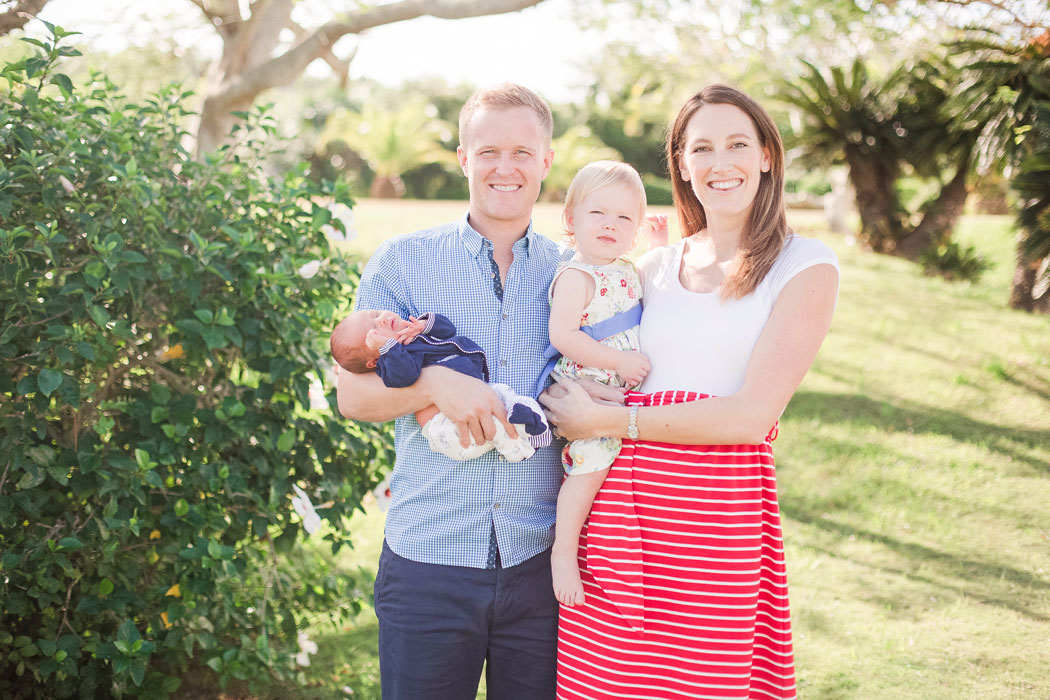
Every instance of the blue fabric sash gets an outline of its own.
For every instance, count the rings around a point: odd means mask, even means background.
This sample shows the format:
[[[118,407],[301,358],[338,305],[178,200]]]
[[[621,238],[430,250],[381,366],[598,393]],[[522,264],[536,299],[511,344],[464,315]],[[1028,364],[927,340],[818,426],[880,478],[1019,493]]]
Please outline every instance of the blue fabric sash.
[[[631,308],[596,324],[587,326],[581,326],[580,330],[593,339],[599,341],[625,331],[639,324],[642,316],[642,304],[637,304]],[[555,347],[549,344],[543,356],[548,360],[537,386],[540,393],[546,386],[546,381],[561,355]]]

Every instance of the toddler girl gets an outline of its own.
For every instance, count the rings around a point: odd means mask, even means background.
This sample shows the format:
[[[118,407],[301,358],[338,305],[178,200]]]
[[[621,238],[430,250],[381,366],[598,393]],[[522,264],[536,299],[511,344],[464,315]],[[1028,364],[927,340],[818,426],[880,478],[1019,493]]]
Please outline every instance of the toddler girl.
[[[651,244],[664,245],[667,239],[666,217],[645,218],[646,196],[639,174],[628,164],[611,161],[597,161],[582,167],[569,186],[563,216],[564,226],[577,254],[559,267],[551,284],[549,333],[551,345],[562,355],[552,371],[557,377],[590,379],[615,387],[636,388],[650,370],[649,360],[639,351],[638,326],[642,288],[637,269],[623,256],[632,249],[638,229],[644,229]],[[558,495],[555,540],[552,555],[553,584],[558,601],[569,606],[583,603],[584,595],[576,557],[579,535],[594,498],[621,446],[619,438],[578,439],[565,447],[562,463],[567,475]]]

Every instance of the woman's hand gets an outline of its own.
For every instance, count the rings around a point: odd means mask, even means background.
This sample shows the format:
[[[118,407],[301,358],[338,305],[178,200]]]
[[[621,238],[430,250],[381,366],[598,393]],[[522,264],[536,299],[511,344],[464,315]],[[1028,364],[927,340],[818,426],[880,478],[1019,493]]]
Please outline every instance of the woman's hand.
[[[556,434],[571,441],[582,438],[611,436],[615,433],[616,409],[622,407],[624,400],[623,391],[591,381],[578,381],[564,380],[555,376],[556,382],[539,396],[538,401],[544,406],[547,419],[556,429]]]

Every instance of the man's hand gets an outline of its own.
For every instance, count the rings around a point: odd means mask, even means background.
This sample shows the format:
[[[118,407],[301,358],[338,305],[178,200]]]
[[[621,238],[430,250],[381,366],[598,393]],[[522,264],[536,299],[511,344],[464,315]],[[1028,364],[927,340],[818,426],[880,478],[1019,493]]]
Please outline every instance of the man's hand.
[[[421,376],[432,402],[448,418],[458,425],[461,445],[468,447],[472,438],[476,444],[481,444],[494,438],[496,434],[495,421],[500,421],[511,439],[519,437],[516,428],[508,421],[506,408],[497,394],[483,381],[455,371],[440,367],[427,367]]]
[[[625,386],[632,387],[638,386],[650,371],[650,363],[647,357],[643,353],[627,350],[629,351],[621,351],[615,369]]]

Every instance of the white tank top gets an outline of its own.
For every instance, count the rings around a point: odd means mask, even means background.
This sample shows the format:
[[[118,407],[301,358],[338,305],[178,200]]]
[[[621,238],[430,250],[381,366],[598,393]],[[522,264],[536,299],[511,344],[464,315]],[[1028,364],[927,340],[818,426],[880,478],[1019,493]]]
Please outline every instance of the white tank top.
[[[688,390],[719,396],[735,394],[742,386],[751,354],[780,292],[790,279],[803,270],[818,264],[829,264],[838,269],[837,255],[822,241],[791,235],[770,271],[752,293],[740,299],[721,301],[717,292],[699,293],[687,291],[678,279],[685,242],[652,250],[640,259],[637,266],[643,275],[643,313],[640,329],[641,351],[650,358],[651,368],[639,391]]]

